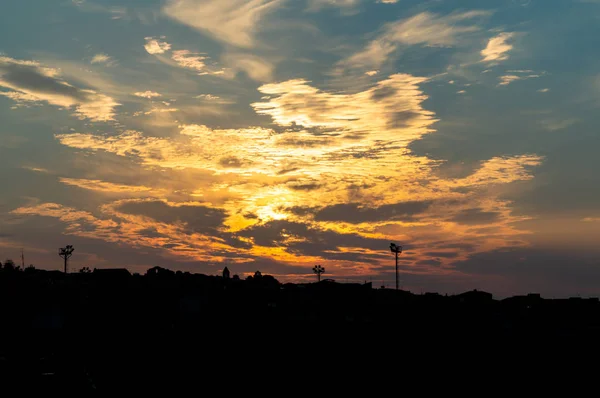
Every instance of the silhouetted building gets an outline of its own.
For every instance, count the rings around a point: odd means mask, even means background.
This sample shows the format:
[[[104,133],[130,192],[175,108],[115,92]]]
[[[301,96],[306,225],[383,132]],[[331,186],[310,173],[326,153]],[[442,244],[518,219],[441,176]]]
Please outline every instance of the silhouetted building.
[[[228,279],[230,278],[230,272],[228,268],[229,267],[225,267],[223,270],[222,274],[223,278]]]

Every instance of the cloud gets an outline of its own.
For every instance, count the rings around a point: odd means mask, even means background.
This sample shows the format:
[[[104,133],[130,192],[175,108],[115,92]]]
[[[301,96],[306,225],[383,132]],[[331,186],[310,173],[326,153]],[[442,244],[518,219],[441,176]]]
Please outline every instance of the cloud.
[[[222,63],[235,72],[244,72],[252,79],[259,82],[267,82],[272,80],[274,69],[274,65],[264,59],[254,55],[241,53],[227,53],[222,58]]]
[[[161,96],[161,94],[156,92],[151,91],[147,90],[149,91],[141,92],[137,92],[132,95],[134,95],[138,97],[145,98],[149,99],[159,97]]]
[[[204,61],[209,57],[207,57],[192,53],[187,50],[176,50],[178,51],[173,51],[172,58],[181,67],[195,70],[199,72],[203,71],[206,65]]]
[[[212,100],[219,100],[220,98],[221,97],[209,94],[201,94],[194,97],[195,98],[199,99]]]
[[[150,217],[157,221],[168,224],[184,224],[187,229],[191,232],[199,232],[205,234],[216,235],[226,219],[226,212],[221,209],[217,209],[198,204],[186,204],[176,205],[157,200],[151,201],[147,200],[145,201],[131,201],[123,202],[114,209],[119,212],[134,215],[138,215]]]
[[[144,47],[149,54],[163,54],[171,49],[171,45],[167,41],[159,40],[165,38],[163,35],[160,39],[156,39],[152,37],[145,37],[146,43]]]
[[[13,91],[0,92],[0,94],[12,99],[17,102],[44,102],[64,108],[74,109],[74,115],[81,119],[88,119],[93,121],[102,122],[113,120],[115,115],[114,108],[120,105],[113,98],[90,89],[83,89],[72,85],[60,78],[60,71],[56,69],[45,67],[34,61],[24,61],[0,56],[0,86]]]
[[[209,35],[215,39],[237,47],[251,48],[256,45],[255,36],[260,27],[264,24],[263,20],[266,15],[282,4],[282,0],[169,0],[163,9],[163,13],[169,17],[183,24],[191,27]]]
[[[186,180],[184,196],[201,198],[206,202],[193,204],[196,210],[179,203],[132,204],[127,207],[112,205],[103,212],[135,224],[138,229],[158,228],[163,236],[177,236],[177,246],[168,248],[196,258],[240,256],[235,239],[249,245],[244,255],[303,267],[316,261],[350,275],[372,274],[387,259],[385,249],[390,239],[411,242],[402,260],[407,273],[451,272],[452,262],[465,259],[471,254],[500,247],[526,245],[516,224],[527,217],[512,214],[510,203],[499,198],[498,185],[533,179],[532,169],[543,161],[537,155],[499,156],[483,161],[475,171],[460,178],[441,178],[436,171],[441,162],[413,153],[409,144],[435,131],[436,115],[423,107],[427,97],[420,87],[428,79],[405,74],[396,74],[377,82],[369,89],[353,93],[342,93],[323,90],[304,80],[292,80],[259,86],[262,101],[251,104],[257,113],[271,118],[275,128],[254,127],[218,129],[198,124],[180,124],[179,133],[171,136],[153,136],[132,130],[113,134],[60,134],[55,137],[65,146],[93,153],[103,151],[125,158],[145,170],[164,173],[201,173],[205,177]],[[89,190],[95,185],[107,190],[124,191],[118,194],[144,198],[144,193],[130,193],[131,188],[78,180],[71,183]],[[220,226],[214,224],[211,233],[186,222],[197,216],[199,225],[210,208],[218,215]],[[200,234],[199,242],[213,236],[223,244],[215,250],[212,240],[202,250],[189,236],[194,233]],[[154,191],[161,189],[171,192],[170,186],[159,185],[146,196],[157,195],[151,202],[166,202]],[[165,237],[154,245],[175,244]],[[156,185],[139,182],[136,186]]]
[[[536,90],[541,93],[546,93],[550,91],[550,89],[548,88],[543,88],[545,89]]]
[[[315,12],[327,7],[337,7],[343,10],[345,14],[353,14],[357,5],[362,1],[360,0],[309,0],[308,11]]]
[[[219,232],[219,226],[224,214],[220,210],[207,208],[197,203],[175,204],[164,201],[127,199],[101,206],[97,214],[54,203],[44,203],[37,205],[20,207],[10,212],[14,215],[50,217],[58,219],[65,224],[65,234],[127,245],[134,248],[159,248],[170,254],[182,257],[188,260],[219,262],[225,261],[236,262],[250,261],[244,251],[246,244],[231,234]]]
[[[373,87],[365,91],[354,94],[334,94],[321,91],[313,87],[306,80],[292,80],[281,83],[263,85],[258,90],[271,97],[268,101],[251,104],[257,113],[271,116],[274,122],[282,126],[298,125],[311,128],[331,128],[347,131],[349,138],[357,134],[365,140],[361,143],[366,146],[370,141],[368,132],[376,132],[378,139],[388,138],[398,141],[413,140],[429,131],[428,127],[435,122],[432,112],[424,110],[420,104],[428,97],[419,90],[419,85],[428,79],[402,74],[395,74],[384,80],[380,81]]]
[[[113,66],[115,63],[114,59],[106,54],[99,53],[101,54],[99,54],[94,55],[90,62],[92,64],[104,64],[108,66]]]
[[[569,127],[578,123],[580,120],[572,118],[571,119],[559,120],[543,120],[539,122],[546,130],[551,131],[556,131],[565,129]]]
[[[451,221],[463,224],[488,224],[498,219],[501,213],[490,211],[485,211],[476,207],[475,209],[466,209],[459,212],[452,217]]]
[[[455,13],[444,16],[428,12],[424,12],[403,20],[387,24],[378,38],[370,42],[364,49],[345,60],[343,64],[355,67],[377,67],[384,63],[390,55],[397,51],[400,46],[422,45],[447,47],[456,45],[462,36],[478,31],[480,28],[476,25],[464,23],[474,19],[489,15],[489,11],[470,11],[461,13]]]
[[[392,204],[372,208],[355,203],[351,203],[337,204],[320,209],[313,214],[316,221],[342,221],[352,223],[358,223],[384,221],[407,220],[411,221],[413,216],[423,213],[431,206],[432,201],[409,201]]]
[[[513,49],[513,45],[508,43],[508,41],[514,38],[515,34],[516,33],[504,32],[490,39],[485,49],[481,50],[481,55],[483,58],[482,62],[503,61],[509,58],[508,52]]]
[[[117,184],[100,180],[66,178],[60,178],[60,182],[69,185],[78,187],[83,189],[90,190],[107,194],[144,194],[142,195],[156,194],[165,195],[164,191],[156,190],[153,188],[145,186],[129,185]]]
[[[179,67],[196,71],[200,75],[206,75],[210,74],[215,75],[224,75],[225,73],[224,69],[218,69],[212,66],[207,65],[207,63],[211,58],[204,54],[194,53],[188,50],[174,50],[171,57]]]
[[[377,75],[379,71],[377,70],[371,70],[373,71],[369,71],[365,72],[365,75],[373,77],[371,76],[373,76]]]
[[[506,86],[512,83],[517,81],[524,80],[541,77],[543,75],[534,73],[530,70],[509,70],[506,75],[501,76],[498,78],[500,81],[499,86]]]
[[[316,9],[326,6],[351,7],[358,4],[360,0],[309,0],[310,7]]]

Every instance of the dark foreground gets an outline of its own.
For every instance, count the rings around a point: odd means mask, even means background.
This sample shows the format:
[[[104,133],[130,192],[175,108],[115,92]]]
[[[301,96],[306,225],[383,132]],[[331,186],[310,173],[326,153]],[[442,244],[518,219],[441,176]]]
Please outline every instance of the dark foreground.
[[[238,388],[259,379],[268,384],[271,379],[309,382],[316,372],[329,372],[333,369],[347,380],[376,380],[382,378],[381,367],[393,372],[408,361],[422,360],[428,350],[451,350],[465,356],[467,346],[488,353],[509,344],[528,345],[543,341],[555,345],[559,342],[592,340],[600,336],[600,303],[593,299],[546,300],[535,294],[496,301],[489,293],[474,291],[455,296],[431,294],[415,295],[408,292],[372,289],[370,284],[339,284],[328,281],[305,285],[281,284],[271,277],[263,276],[240,280],[155,270],[144,276],[131,276],[125,270],[66,275],[41,271],[0,273],[0,310],[2,327],[0,333],[0,389],[20,395],[66,393],[107,396],[124,393],[146,394],[196,391],[202,383]],[[456,362],[457,356],[445,358]]]

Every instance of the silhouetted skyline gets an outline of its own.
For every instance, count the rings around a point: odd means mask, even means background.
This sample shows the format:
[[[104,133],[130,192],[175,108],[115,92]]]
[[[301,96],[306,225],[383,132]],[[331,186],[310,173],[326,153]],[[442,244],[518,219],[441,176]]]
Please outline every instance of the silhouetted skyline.
[[[396,288],[396,265],[388,243],[393,242],[404,247],[398,259],[398,288],[407,290],[455,293],[479,289],[504,297],[535,291],[547,297],[600,296],[600,137],[599,133],[600,73],[598,61],[600,2],[567,0],[438,1],[316,0],[30,0],[12,1],[0,18],[0,260],[25,261],[47,271],[66,267],[55,251],[70,244],[77,248],[67,265],[71,270],[122,267],[136,274],[155,266],[176,271],[219,275],[226,265],[233,275],[247,276],[259,269],[283,282],[303,282],[329,278]],[[327,271],[323,275],[311,271],[318,264]]]

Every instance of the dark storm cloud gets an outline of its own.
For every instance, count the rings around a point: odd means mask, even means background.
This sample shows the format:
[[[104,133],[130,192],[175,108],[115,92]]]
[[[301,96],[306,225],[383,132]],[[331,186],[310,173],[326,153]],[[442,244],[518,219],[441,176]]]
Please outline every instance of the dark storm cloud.
[[[452,221],[463,224],[485,224],[493,222],[498,220],[500,213],[484,211],[481,209],[475,208],[477,209],[470,209],[464,210],[456,214],[451,220]]]

